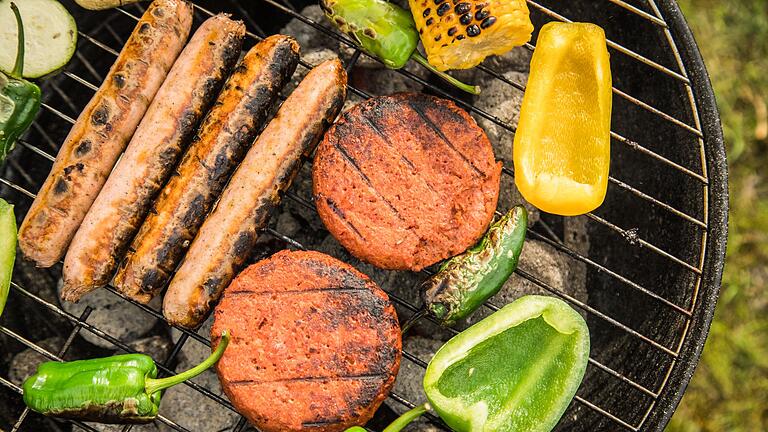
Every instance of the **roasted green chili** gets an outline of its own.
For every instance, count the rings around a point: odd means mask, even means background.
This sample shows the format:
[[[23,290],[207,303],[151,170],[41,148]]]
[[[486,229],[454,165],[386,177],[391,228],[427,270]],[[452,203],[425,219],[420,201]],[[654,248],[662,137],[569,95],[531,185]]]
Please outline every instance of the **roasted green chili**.
[[[39,110],[41,97],[40,90],[38,86],[22,78],[24,54],[24,33],[22,20],[17,6],[12,2],[11,7],[16,18],[18,29],[18,41],[16,61],[13,70],[7,75],[0,71],[0,164],[4,161],[8,153],[13,149],[15,142],[31,124]]]
[[[0,316],[2,315],[8,296],[16,252],[17,234],[16,221],[12,205],[0,198]]]
[[[447,82],[462,90],[472,94],[480,94],[479,87],[465,84],[449,75],[434,68],[417,50],[419,35],[411,13],[400,7],[385,0],[321,0],[320,4],[326,16],[338,29],[351,37],[359,47],[371,55],[381,60],[390,69],[400,69],[412,58]]]
[[[468,317],[487,300],[498,292],[516,268],[525,238],[527,225],[527,213],[523,206],[516,206],[491,226],[485,236],[477,245],[443,264],[437,273],[425,281],[422,286],[425,309],[443,325],[449,326],[461,319]]]
[[[151,357],[141,354],[131,354],[63,363],[57,362],[47,362],[40,365],[36,373],[23,383],[23,400],[31,410],[50,416],[106,423],[145,423],[153,421],[157,416],[163,390],[197,376],[215,364],[223,354],[229,342],[229,332],[224,332],[216,350],[205,360],[194,368],[170,377],[157,378],[158,369]]]

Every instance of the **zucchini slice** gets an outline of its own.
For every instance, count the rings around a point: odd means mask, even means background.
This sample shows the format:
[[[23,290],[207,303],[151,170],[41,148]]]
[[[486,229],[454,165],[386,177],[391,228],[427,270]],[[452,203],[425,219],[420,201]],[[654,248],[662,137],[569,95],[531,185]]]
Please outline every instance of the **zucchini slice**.
[[[75,20],[64,7],[57,0],[13,0],[19,9],[24,24],[25,50],[23,76],[27,78],[38,78],[56,71],[66,65],[76,50],[77,29]],[[17,35],[17,26],[15,17],[10,7],[11,0],[0,0],[0,48],[0,71],[10,72],[13,68],[16,57]]]

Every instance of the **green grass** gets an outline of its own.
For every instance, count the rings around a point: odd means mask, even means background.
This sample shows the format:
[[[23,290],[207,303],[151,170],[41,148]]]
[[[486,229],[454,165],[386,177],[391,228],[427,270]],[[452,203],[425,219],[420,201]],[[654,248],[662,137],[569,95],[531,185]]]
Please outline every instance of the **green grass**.
[[[698,42],[713,82],[723,125],[729,158],[731,211],[727,258],[721,294],[710,333],[700,364],[684,397],[668,428],[669,432],[697,432],[702,431],[745,432],[768,431],[768,108],[768,0],[679,0]]]

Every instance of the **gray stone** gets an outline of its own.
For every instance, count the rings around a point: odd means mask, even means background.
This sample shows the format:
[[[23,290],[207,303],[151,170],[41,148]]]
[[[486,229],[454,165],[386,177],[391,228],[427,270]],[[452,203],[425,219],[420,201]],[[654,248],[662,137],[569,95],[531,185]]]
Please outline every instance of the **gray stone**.
[[[507,53],[499,56],[489,56],[482,64],[492,70],[497,72],[508,71],[515,71],[527,73],[530,69],[530,64],[532,53],[528,48],[521,46],[513,49]]]
[[[297,19],[291,19],[280,31],[281,34],[286,34],[294,37],[299,43],[303,53],[318,49],[327,48],[336,50],[338,46],[338,41],[313,27]],[[331,29],[333,28],[318,5],[310,5],[301,10],[301,14],[306,17],[326,28]]]
[[[222,431],[231,430],[237,423],[240,416],[236,413],[187,385],[181,384],[167,390],[160,408],[160,413],[168,418],[192,431]],[[201,362],[210,355],[211,350],[208,346],[190,337],[180,350],[176,371],[180,372],[193,367]],[[191,380],[193,382],[226,399],[214,369],[210,369]],[[197,332],[201,335],[209,339],[213,320],[210,316]],[[180,331],[172,329],[172,339],[177,340],[182,335]],[[159,430],[165,432],[173,429],[163,424],[159,424]]]
[[[47,357],[28,347],[14,356],[10,363],[8,374],[8,379],[15,384],[20,386],[26,378],[34,374],[40,364],[47,361],[52,360]],[[49,352],[56,354],[65,342],[63,338],[57,337],[46,338],[35,343]]]
[[[475,105],[505,123],[514,126],[518,124],[520,108],[522,102],[523,92],[504,82],[486,74],[482,82],[483,92],[481,97],[477,98]],[[501,160],[505,167],[513,168],[513,146],[514,134],[496,123],[474,112],[473,116],[485,131],[493,147],[496,159]],[[530,204],[524,199],[515,185],[513,177],[505,173],[502,173],[498,210],[504,212],[518,204],[524,205],[529,214],[529,226],[534,224],[539,219],[540,211]],[[503,74],[505,78],[511,81],[524,84],[527,80],[527,74],[511,71]]]
[[[124,429],[125,425],[104,424],[91,422],[85,422],[85,424],[98,431],[103,432],[120,432]],[[132,426],[131,431],[134,432],[157,432],[160,430],[159,425],[160,421],[155,421],[154,423]],[[86,430],[74,425],[73,426],[73,431],[77,432]]]
[[[86,295],[78,303],[61,302],[62,309],[76,316],[80,316],[88,305],[93,309],[88,319],[88,323],[102,330],[109,335],[123,342],[128,343],[136,340],[146,335],[157,322],[157,318],[143,311],[138,307],[105,289],[98,289]],[[103,339],[84,329],[79,334],[87,341],[97,346],[105,348],[115,348],[110,342]],[[158,296],[150,302],[149,306],[156,310],[160,309],[162,299]],[[57,289],[60,295],[62,284],[60,280]]]
[[[276,223],[276,230],[282,234],[287,236],[292,237],[298,234],[302,227],[299,221],[289,212],[283,212],[278,215]]]
[[[151,357],[157,362],[163,363],[170,353],[173,347],[169,337],[164,335],[157,335],[136,340],[128,344],[131,349],[136,352],[148,355]],[[121,354],[126,353],[119,349],[115,354]]]
[[[349,78],[350,84],[367,93],[373,95],[387,95],[400,92],[420,92],[424,87],[414,79],[405,75],[398,71],[385,68],[381,63],[371,64],[367,64],[361,60],[366,57],[361,55],[361,58],[351,72]],[[424,80],[428,80],[430,72],[426,69],[414,61],[409,61],[403,69]]]
[[[427,402],[422,385],[425,369],[414,362],[404,357],[402,361],[393,392],[417,405]],[[434,354],[442,345],[442,341],[416,336],[405,337],[403,344],[404,350],[421,360],[428,363]],[[442,430],[433,425],[423,417],[409,425],[406,431],[435,431]],[[385,403],[396,413],[401,414],[409,409],[394,399],[388,398]]]

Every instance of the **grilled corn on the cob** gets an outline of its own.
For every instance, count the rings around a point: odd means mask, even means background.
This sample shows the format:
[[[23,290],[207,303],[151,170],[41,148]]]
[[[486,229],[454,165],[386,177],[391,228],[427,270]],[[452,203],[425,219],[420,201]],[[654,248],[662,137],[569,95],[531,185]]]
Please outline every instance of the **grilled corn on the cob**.
[[[481,63],[487,56],[504,54],[513,48],[529,41],[533,30],[525,0],[409,0],[411,10],[428,57],[429,63],[439,70],[468,69]]]

